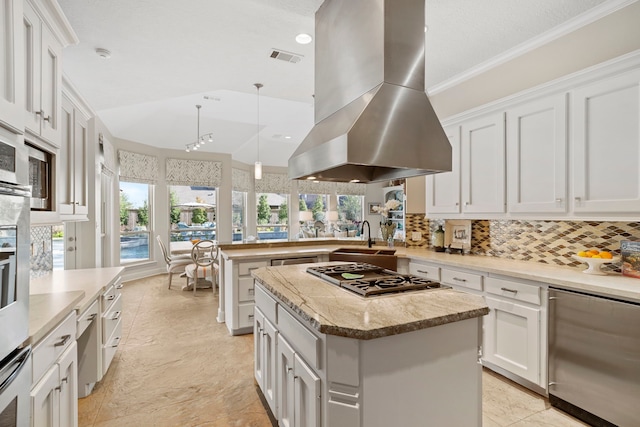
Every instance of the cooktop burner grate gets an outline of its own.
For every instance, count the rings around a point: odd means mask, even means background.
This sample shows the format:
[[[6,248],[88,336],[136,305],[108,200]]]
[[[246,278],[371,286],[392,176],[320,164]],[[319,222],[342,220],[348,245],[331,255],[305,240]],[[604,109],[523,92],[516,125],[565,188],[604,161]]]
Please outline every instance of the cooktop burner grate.
[[[431,289],[438,289],[443,287],[440,283],[431,281],[427,279],[411,275],[405,275],[370,264],[362,263],[345,264],[316,267],[308,267],[307,272],[317,276],[328,282],[336,285],[358,294],[366,297],[384,294],[405,292],[407,291]]]

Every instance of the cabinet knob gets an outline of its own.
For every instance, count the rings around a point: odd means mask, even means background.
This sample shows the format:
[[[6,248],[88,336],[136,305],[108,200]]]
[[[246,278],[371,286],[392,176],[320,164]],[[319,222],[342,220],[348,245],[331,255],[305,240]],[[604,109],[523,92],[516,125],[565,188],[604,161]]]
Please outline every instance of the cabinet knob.
[[[465,202],[464,205],[467,206],[471,203],[468,202]]]
[[[579,203],[580,201],[581,203],[581,197],[575,197],[574,200]]]

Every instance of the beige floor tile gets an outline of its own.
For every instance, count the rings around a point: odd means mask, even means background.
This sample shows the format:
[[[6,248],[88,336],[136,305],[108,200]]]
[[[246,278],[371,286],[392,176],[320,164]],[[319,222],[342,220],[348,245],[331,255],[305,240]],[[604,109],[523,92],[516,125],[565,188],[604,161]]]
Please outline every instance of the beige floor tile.
[[[132,426],[267,427],[271,425],[257,394],[253,374],[253,335],[231,337],[225,325],[216,322],[218,295],[209,290],[198,290],[196,295],[181,290],[182,282],[176,276],[171,290],[167,289],[166,274],[125,283],[123,291],[123,338],[110,369],[89,397],[79,400],[79,426],[121,427]],[[549,406],[547,400],[485,369],[483,376],[483,427],[514,426],[549,426],[570,427],[582,425]]]

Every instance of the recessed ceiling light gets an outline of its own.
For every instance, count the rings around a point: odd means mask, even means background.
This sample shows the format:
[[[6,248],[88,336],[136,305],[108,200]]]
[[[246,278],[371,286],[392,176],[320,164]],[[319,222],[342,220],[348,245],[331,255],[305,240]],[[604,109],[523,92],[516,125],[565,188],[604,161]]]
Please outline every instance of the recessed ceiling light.
[[[111,53],[109,50],[102,48],[96,48],[95,51],[96,53],[100,58],[105,60],[110,58],[111,57]]]
[[[283,138],[287,139],[291,139],[291,136],[288,136],[288,135]]]
[[[314,176],[310,176],[305,179],[309,180],[314,180],[317,178]]]
[[[295,39],[297,43],[305,45],[311,43],[312,39],[313,40],[311,35],[304,33],[300,33],[302,34],[298,34]]]

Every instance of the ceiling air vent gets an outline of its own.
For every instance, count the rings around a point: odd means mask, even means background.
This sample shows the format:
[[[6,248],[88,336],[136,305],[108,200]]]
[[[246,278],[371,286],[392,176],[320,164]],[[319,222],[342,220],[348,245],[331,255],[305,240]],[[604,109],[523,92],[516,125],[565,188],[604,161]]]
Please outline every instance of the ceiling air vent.
[[[272,58],[281,60],[292,63],[298,63],[302,59],[303,55],[301,55],[277,49],[272,49],[270,56]]]

